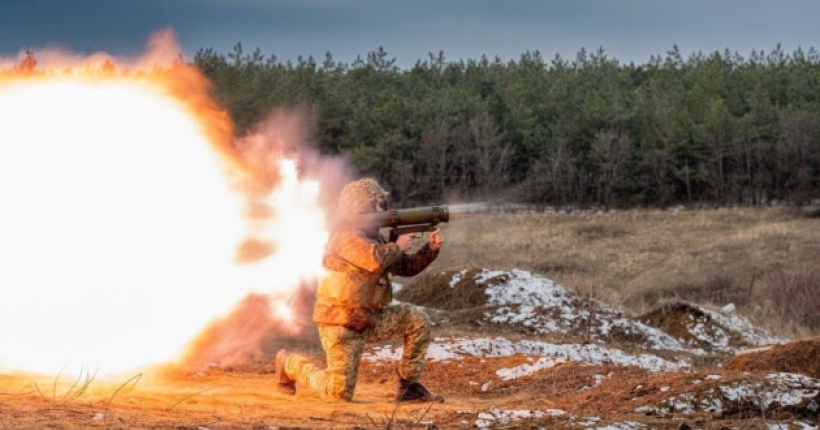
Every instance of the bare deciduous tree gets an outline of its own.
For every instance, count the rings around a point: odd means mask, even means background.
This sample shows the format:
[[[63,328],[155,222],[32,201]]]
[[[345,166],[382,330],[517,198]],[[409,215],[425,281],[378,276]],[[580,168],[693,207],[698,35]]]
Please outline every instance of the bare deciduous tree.
[[[818,137],[820,130],[820,118],[817,114],[803,111],[799,111],[790,114],[784,118],[781,124],[781,135],[777,149],[777,154],[775,166],[775,175],[779,180],[779,187],[784,198],[788,201],[799,204],[808,204],[811,200],[812,182],[812,167],[817,165],[818,161],[817,152]]]
[[[673,156],[667,148],[657,148],[646,152],[643,159],[648,173],[644,176],[644,185],[649,195],[655,199],[657,203],[663,206],[669,203],[674,191],[674,185],[673,181],[674,175]]]
[[[543,158],[533,160],[530,165],[529,174],[524,189],[528,200],[541,204],[552,204],[560,206],[570,202],[573,194],[574,178],[577,174],[571,150],[565,140],[557,140],[548,150]]]
[[[483,198],[488,199],[491,193],[506,185],[507,179],[507,168],[510,157],[510,142],[504,142],[492,117],[485,112],[469,120],[469,129],[472,142],[474,146],[475,172],[475,182]]]
[[[429,198],[436,199],[444,199],[447,195],[447,180],[449,164],[450,142],[450,127],[443,121],[436,124],[433,128],[428,130],[423,133],[417,155],[421,168],[421,174],[419,179],[420,185],[426,189],[425,193]]]
[[[623,185],[626,178],[626,166],[630,152],[630,140],[628,135],[619,134],[612,130],[607,130],[598,133],[592,144],[592,153],[594,158],[598,164],[598,199],[603,201],[605,208],[608,209],[612,202],[613,189]]]

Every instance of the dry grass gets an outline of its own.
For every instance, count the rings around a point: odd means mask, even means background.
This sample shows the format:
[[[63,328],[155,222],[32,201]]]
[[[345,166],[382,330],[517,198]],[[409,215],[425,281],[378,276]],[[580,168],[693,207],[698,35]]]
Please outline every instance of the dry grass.
[[[791,309],[795,304],[781,301],[786,283],[805,297],[820,297],[820,241],[820,230],[815,208],[744,208],[724,210],[681,210],[677,211],[639,210],[604,213],[557,214],[553,213],[487,213],[455,214],[443,230],[446,240],[446,250],[428,271],[458,271],[471,268],[506,270],[517,268],[543,275],[585,296],[591,296],[622,307],[636,316],[648,312],[663,300],[673,298],[706,305],[721,306],[734,302],[741,314],[751,317],[758,324],[783,335],[799,337],[820,333],[820,322],[812,318],[810,300],[802,309]]]
[[[820,337],[795,341],[784,345],[775,345],[769,350],[739,355],[734,358],[723,367],[727,370],[742,371],[777,372],[786,372],[799,373],[814,378],[820,378],[820,360],[816,360],[820,355]]]

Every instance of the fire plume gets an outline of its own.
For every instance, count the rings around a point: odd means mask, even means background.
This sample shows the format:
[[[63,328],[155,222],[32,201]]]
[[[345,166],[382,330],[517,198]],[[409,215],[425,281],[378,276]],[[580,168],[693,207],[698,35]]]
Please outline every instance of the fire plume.
[[[182,359],[190,342],[210,323],[248,305],[247,297],[287,296],[305,280],[318,275],[325,238],[324,213],[318,203],[319,182],[300,178],[296,161],[261,134],[253,136],[255,151],[248,151],[249,144],[234,140],[229,116],[208,97],[208,83],[198,71],[168,54],[174,46],[173,35],[164,31],[151,39],[150,51],[141,59],[125,63],[136,69],[121,68],[118,60],[99,53],[81,60],[71,54],[42,53],[51,64],[45,70],[29,61],[24,68],[0,71],[0,286],[0,368],[51,374],[74,368],[99,369],[101,375],[137,369],[148,365]],[[278,304],[250,306],[275,314]],[[157,68],[156,60],[174,58]]]

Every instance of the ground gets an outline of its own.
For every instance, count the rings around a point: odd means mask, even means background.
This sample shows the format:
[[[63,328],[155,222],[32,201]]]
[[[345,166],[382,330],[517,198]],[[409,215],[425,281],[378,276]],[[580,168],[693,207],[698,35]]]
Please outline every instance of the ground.
[[[301,386],[293,397],[272,390],[273,365],[270,359],[277,345],[270,344],[261,357],[238,364],[224,365],[216,363],[194,370],[167,366],[103,381],[89,374],[76,378],[14,374],[2,375],[0,393],[0,423],[4,428],[239,429],[326,428],[343,429],[427,428],[672,429],[698,428],[707,429],[811,429],[820,426],[820,338],[793,340],[769,335],[729,309],[708,309],[681,302],[669,302],[640,317],[631,319],[609,304],[577,296],[549,280],[525,271],[472,270],[431,273],[409,288],[399,287],[396,298],[423,306],[432,317],[434,334],[423,383],[446,397],[446,403],[393,404],[396,380],[394,363],[402,348],[395,342],[372,345],[366,350],[353,403],[343,403],[326,399]],[[309,332],[288,346],[314,355],[321,364],[321,351]]]

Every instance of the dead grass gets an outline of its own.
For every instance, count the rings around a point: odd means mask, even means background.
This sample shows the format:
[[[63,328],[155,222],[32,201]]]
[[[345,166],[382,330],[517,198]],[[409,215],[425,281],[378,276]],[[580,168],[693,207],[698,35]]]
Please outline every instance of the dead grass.
[[[777,270],[769,274],[764,278],[767,282],[753,295],[762,306],[758,310],[761,319],[770,321],[782,331],[793,335],[814,334],[820,333],[820,266],[816,265],[807,267],[794,265]]]
[[[783,345],[774,345],[769,350],[739,355],[726,364],[725,370],[767,372],[781,372],[800,373],[820,380],[820,341],[820,337],[791,342]]]
[[[720,210],[635,210],[605,213],[487,213],[453,214],[450,222],[443,227],[447,249],[427,272],[456,271],[472,268],[507,270],[517,268],[543,275],[569,288],[623,307],[633,315],[645,314],[663,300],[680,299],[695,303],[722,307],[730,302],[735,304],[741,314],[749,316],[759,325],[788,336],[802,336],[820,333],[820,328],[808,325],[807,314],[795,320],[784,310],[775,314],[765,308],[782,286],[783,274],[818,266],[818,245],[820,237],[815,208],[744,208]],[[820,291],[812,284],[802,288],[820,298]]]

